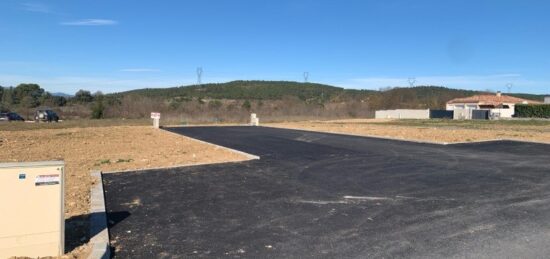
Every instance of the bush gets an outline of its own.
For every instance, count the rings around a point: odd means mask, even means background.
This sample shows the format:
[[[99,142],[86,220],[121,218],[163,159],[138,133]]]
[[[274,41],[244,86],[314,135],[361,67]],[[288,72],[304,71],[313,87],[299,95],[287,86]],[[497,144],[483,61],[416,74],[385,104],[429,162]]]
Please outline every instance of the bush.
[[[92,119],[101,119],[104,117],[105,107],[101,101],[99,101],[95,103],[92,108],[92,113],[91,115]]]
[[[208,103],[209,108],[213,109],[218,110],[223,106],[223,103],[221,101],[217,100],[213,100]]]
[[[516,117],[527,118],[550,118],[550,104],[538,104],[526,105],[522,104],[520,105],[516,105],[515,108],[515,115]]]
[[[243,104],[242,103],[242,108],[247,109],[245,110],[250,111],[251,107],[251,104],[249,100],[245,100]]]

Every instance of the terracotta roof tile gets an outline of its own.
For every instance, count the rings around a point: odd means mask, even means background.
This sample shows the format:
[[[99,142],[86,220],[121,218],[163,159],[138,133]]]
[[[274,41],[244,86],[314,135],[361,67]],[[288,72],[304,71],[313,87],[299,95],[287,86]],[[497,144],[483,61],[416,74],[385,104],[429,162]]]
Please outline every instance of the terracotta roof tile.
[[[485,105],[500,105],[504,103],[514,103],[514,104],[526,102],[530,104],[539,104],[542,102],[530,100],[504,95],[499,96],[495,95],[476,95],[470,97],[453,99],[447,102],[448,104],[459,103],[475,103]]]

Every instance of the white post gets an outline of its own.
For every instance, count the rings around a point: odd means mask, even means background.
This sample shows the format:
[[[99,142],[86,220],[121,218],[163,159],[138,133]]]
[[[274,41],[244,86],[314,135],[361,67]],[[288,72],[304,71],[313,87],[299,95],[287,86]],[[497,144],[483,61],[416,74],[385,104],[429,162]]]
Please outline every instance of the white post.
[[[151,112],[151,117],[153,120],[153,127],[156,129],[158,129],[160,125],[160,113],[156,112]]]
[[[255,113],[251,113],[250,120],[250,125],[253,126],[258,126],[259,124],[259,119],[256,115]]]

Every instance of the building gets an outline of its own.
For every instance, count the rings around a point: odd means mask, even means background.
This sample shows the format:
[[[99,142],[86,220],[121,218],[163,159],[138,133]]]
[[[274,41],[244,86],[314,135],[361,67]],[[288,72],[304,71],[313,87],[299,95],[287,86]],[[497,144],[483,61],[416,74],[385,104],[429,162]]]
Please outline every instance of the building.
[[[471,119],[472,110],[488,110],[490,118],[511,118],[514,114],[516,104],[540,104],[541,102],[504,95],[499,92],[493,95],[488,94],[484,95],[479,95],[463,98],[457,98],[449,101],[446,105],[446,109],[455,111],[455,118],[464,119]],[[463,114],[463,117],[458,115]]]
[[[546,96],[548,97],[545,97],[544,102],[546,104],[550,104],[550,96]]]

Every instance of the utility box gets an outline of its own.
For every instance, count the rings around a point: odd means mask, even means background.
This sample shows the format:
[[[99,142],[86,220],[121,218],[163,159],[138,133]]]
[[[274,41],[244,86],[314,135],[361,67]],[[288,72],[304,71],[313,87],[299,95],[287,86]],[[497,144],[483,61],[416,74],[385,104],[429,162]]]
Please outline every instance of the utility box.
[[[64,161],[46,161],[44,162],[9,163],[0,163],[0,258],[7,258],[15,256],[35,257],[60,256],[64,254]]]

